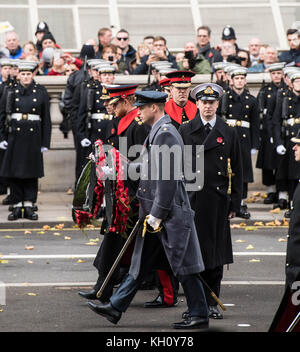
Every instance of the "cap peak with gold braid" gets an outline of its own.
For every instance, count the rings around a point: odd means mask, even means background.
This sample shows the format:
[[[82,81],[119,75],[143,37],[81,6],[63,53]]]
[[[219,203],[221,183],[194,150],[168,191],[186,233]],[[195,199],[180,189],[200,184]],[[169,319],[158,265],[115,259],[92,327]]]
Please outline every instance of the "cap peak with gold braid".
[[[195,73],[191,71],[188,71],[181,70],[177,71],[173,71],[166,74],[166,77],[170,79],[170,85],[180,88],[187,88],[191,86],[191,78],[195,76]]]
[[[191,97],[196,100],[219,100],[222,96],[224,92],[222,87],[217,84],[213,83],[204,83],[195,87],[191,92]]]
[[[106,88],[109,94],[111,101],[110,99],[109,104],[113,104],[117,102],[121,99],[124,99],[131,95],[134,95],[135,91],[138,86],[139,85],[117,85],[119,86],[112,87],[107,86]]]

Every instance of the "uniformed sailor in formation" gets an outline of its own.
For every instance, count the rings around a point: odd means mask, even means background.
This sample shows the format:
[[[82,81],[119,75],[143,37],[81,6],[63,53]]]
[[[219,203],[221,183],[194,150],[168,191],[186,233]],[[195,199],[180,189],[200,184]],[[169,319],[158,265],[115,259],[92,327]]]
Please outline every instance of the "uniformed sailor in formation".
[[[236,129],[239,137],[243,159],[243,187],[241,207],[236,216],[248,219],[251,217],[246,204],[244,204],[243,200],[247,198],[248,190],[248,183],[253,181],[252,155],[256,154],[259,147],[259,119],[257,99],[246,90],[247,78],[247,69],[242,67],[235,67],[230,72],[233,87],[226,91],[222,98],[222,101],[220,105],[220,110],[228,125]]]
[[[43,156],[42,154],[50,148],[51,128],[51,123],[49,107],[49,98],[45,87],[35,83],[33,79],[33,73],[36,68],[36,63],[23,61],[19,63],[18,67],[19,71],[19,83],[7,90],[5,96],[2,96],[0,104],[0,148],[5,150],[4,156],[0,171],[0,176],[7,178],[10,186],[11,198],[11,202],[13,205],[12,213],[8,214],[8,220],[16,220],[22,217],[32,220],[37,220],[38,216],[34,209],[34,204],[37,200],[38,186],[38,179],[44,176]]]

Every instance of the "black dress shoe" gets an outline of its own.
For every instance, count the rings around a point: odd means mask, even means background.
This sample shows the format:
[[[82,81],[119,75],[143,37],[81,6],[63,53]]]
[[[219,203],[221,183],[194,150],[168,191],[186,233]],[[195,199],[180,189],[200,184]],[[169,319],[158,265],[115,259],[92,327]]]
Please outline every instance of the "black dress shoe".
[[[251,215],[248,211],[248,210],[246,205],[242,205],[240,208],[240,209],[236,214],[237,217],[240,217],[245,219],[249,219]]]
[[[184,319],[184,320],[188,318],[189,316],[189,311],[188,310],[182,313],[182,319]]]
[[[173,324],[173,328],[178,329],[208,329],[209,325],[209,321],[207,318],[195,317],[187,317],[189,318],[185,319],[181,322],[175,323]]]
[[[108,320],[114,324],[117,324],[121,317],[122,313],[112,307],[111,303],[105,304],[95,304],[92,302],[88,302],[88,306],[96,313],[107,318],[107,320]]]
[[[93,300],[97,299],[96,293],[97,295],[98,290],[94,289],[93,289],[89,291],[79,291],[78,294],[82,297],[88,299]]]
[[[30,220],[38,220],[38,214],[35,213],[33,209],[33,207],[24,207],[24,218],[26,218]]]
[[[178,305],[178,302],[176,298],[176,301],[171,305],[169,305],[163,301],[163,299],[160,295],[154,300],[149,302],[145,302],[144,304],[144,308],[166,308],[173,307]]]
[[[10,205],[12,203],[10,195],[7,196],[7,197],[2,200],[2,204],[5,205]]]
[[[223,319],[223,316],[219,311],[217,306],[211,306],[207,307],[209,308],[209,318],[216,319]]]
[[[8,215],[8,220],[11,221],[17,220],[18,218],[22,218],[22,207],[15,207],[14,209],[13,207],[12,213]]]
[[[277,202],[278,198],[277,199],[277,194],[275,192],[271,192],[267,194],[267,198],[264,199],[263,203],[266,204],[272,204],[276,202]]]
[[[281,210],[286,209],[287,209],[288,205],[287,200],[283,199],[279,199],[277,203],[274,204],[273,209],[280,208]]]

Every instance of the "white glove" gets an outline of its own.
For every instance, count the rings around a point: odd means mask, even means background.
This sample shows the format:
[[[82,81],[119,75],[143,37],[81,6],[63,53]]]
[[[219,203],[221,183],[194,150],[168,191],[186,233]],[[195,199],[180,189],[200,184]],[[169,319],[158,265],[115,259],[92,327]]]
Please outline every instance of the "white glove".
[[[150,214],[148,219],[147,222],[155,231],[159,226],[162,220],[155,217]]]
[[[273,137],[270,137],[270,143],[273,144],[274,140],[273,141]]]
[[[111,176],[113,174],[112,170],[113,169],[108,166],[103,166],[102,169],[103,173],[104,171],[105,176]]]
[[[41,152],[43,153],[49,150],[48,149],[47,147],[46,147],[41,147]]]
[[[251,149],[251,155],[255,155],[257,153],[257,149]]]
[[[91,145],[91,141],[89,139],[85,138],[82,140],[81,139],[81,143],[80,141],[82,147],[89,147]]]
[[[277,154],[282,155],[284,155],[286,152],[286,148],[282,145],[280,145],[276,147],[276,150]]]
[[[8,142],[4,140],[5,141],[0,142],[0,149],[6,150],[8,145]]]

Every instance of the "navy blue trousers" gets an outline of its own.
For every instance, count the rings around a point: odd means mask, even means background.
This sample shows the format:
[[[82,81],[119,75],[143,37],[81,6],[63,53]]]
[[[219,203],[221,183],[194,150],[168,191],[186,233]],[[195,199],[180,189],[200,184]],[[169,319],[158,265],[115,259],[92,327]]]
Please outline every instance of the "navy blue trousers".
[[[169,264],[162,245],[156,234],[150,234],[147,232],[145,236],[140,269],[138,277],[135,280],[132,275],[128,274],[119,287],[110,299],[112,306],[120,312],[125,312],[129,306],[145,277],[152,269],[169,269]],[[208,317],[208,308],[202,283],[197,274],[191,274],[187,275],[180,275],[177,277],[183,288],[184,293],[186,297],[188,309],[191,316],[194,316],[206,318]]]

